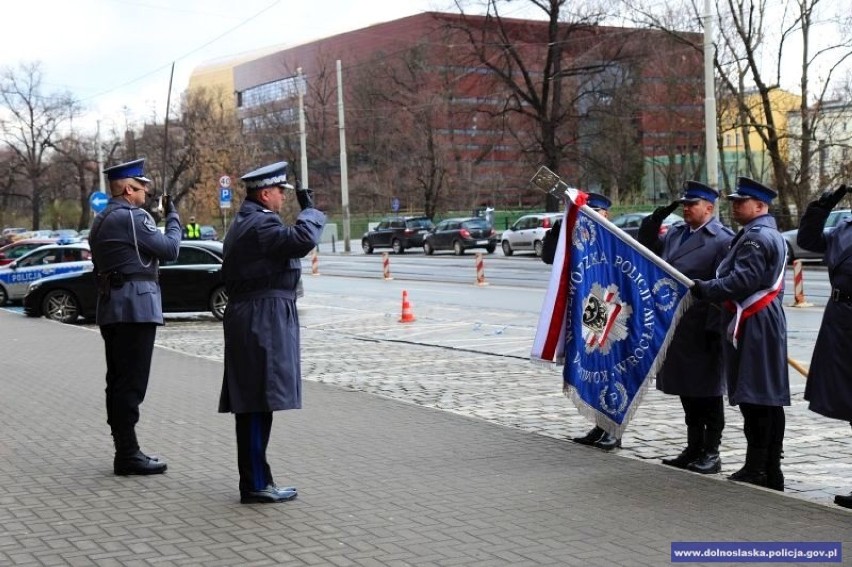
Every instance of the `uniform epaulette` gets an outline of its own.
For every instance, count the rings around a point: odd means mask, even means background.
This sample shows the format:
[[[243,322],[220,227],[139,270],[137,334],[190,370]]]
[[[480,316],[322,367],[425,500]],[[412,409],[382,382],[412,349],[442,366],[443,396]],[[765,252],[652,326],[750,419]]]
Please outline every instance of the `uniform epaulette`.
[[[273,211],[268,209],[264,209],[266,208],[262,209],[261,208],[261,212],[268,213],[273,213]]]
[[[755,231],[759,232],[763,227],[762,225],[757,225],[750,228],[749,232]]]

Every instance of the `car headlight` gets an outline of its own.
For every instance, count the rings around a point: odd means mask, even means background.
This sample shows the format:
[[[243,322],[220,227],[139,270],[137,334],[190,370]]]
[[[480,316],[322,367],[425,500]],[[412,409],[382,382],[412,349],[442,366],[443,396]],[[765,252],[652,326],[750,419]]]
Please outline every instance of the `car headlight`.
[[[29,284],[28,288],[27,293],[30,293],[34,291],[39,288],[42,284],[40,281],[37,280]]]

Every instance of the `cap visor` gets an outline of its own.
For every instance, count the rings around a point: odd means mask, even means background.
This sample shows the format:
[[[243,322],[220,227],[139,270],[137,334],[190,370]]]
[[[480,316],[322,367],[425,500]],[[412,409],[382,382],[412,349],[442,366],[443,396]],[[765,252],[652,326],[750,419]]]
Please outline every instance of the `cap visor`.
[[[741,200],[752,199],[753,197],[749,195],[746,195],[737,193],[734,193],[727,195],[727,199],[732,200]]]
[[[133,178],[136,180],[145,183],[152,183],[152,180],[146,177],[142,176],[137,176]]]
[[[294,189],[294,187],[292,184],[286,183],[281,183],[279,186],[286,189]]]
[[[701,198],[695,197],[686,198],[688,197],[683,197],[679,199],[678,198],[677,202],[682,203],[695,203],[701,200]]]

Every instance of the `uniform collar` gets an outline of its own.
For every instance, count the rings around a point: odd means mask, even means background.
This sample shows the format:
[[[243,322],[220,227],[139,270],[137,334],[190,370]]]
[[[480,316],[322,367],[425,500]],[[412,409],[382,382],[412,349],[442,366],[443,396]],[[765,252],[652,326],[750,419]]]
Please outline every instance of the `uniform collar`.
[[[746,231],[758,226],[765,226],[769,228],[777,229],[776,219],[768,213],[757,217],[753,219],[743,227],[743,230]]]

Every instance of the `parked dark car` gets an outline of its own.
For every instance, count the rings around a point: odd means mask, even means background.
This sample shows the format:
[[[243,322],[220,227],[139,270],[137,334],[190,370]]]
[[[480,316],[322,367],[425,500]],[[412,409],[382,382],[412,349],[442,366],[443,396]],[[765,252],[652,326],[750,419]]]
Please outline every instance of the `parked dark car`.
[[[215,227],[211,225],[201,225],[200,228],[200,240],[218,240],[218,233]]]
[[[376,228],[365,233],[362,238],[362,249],[367,254],[371,254],[376,248],[391,248],[395,254],[402,254],[406,249],[422,247],[425,234],[435,226],[429,217],[422,216],[408,217],[396,216],[383,219]]]
[[[496,250],[497,244],[497,233],[485,218],[473,218],[454,218],[443,220],[424,237],[423,248],[425,253],[430,255],[439,250],[453,250],[456,255],[462,255],[467,249],[483,248],[490,254]]]
[[[800,247],[797,242],[798,228],[782,232],[782,235],[787,243],[789,252],[789,261],[791,262],[797,259],[806,260],[822,260],[825,253],[811,251]],[[852,216],[852,210],[848,209],[838,209],[830,212],[824,225],[824,233],[828,234],[832,231],[842,222]]]
[[[636,213],[629,213],[623,214],[611,219],[612,223],[634,238],[638,236],[639,227],[644,218],[650,215],[650,212],[638,212]],[[659,232],[661,236],[665,234],[671,226],[678,222],[682,222],[685,220],[677,214],[671,214],[664,219]]]
[[[227,303],[227,296],[221,274],[223,243],[215,241],[182,241],[177,261],[160,265],[159,278],[162,293],[163,311],[173,313],[204,311],[211,311],[216,318],[222,320]],[[35,317],[42,316],[65,323],[75,322],[79,317],[95,318],[97,294],[93,271],[89,271],[58,275],[37,280],[31,284],[23,301],[25,315]]]

